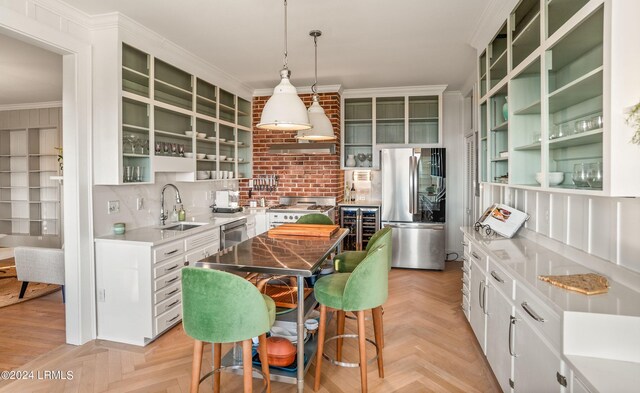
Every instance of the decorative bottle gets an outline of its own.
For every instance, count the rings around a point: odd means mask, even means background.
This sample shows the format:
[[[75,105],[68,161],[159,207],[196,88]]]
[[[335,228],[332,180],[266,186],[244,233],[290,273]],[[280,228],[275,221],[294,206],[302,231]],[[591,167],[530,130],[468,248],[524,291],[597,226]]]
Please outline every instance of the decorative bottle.
[[[505,98],[505,102],[502,107],[502,111],[503,115],[505,121],[508,121],[508,103],[506,95]]]
[[[181,204],[180,209],[178,212],[178,221],[185,221],[186,219],[186,213],[183,206]]]
[[[354,184],[355,183],[352,183],[350,193],[350,200],[351,202],[355,202],[356,198],[356,190]]]
[[[347,156],[346,165],[348,167],[356,167],[356,163],[355,156],[353,155],[349,155]]]

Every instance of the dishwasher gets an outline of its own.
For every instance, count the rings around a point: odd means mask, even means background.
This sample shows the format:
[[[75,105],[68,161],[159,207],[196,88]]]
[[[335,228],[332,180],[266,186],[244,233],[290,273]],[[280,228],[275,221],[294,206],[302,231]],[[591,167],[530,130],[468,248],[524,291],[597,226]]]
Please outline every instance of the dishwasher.
[[[220,246],[221,250],[231,247],[244,241],[248,240],[247,225],[247,218],[243,218],[232,222],[225,224],[220,227]]]

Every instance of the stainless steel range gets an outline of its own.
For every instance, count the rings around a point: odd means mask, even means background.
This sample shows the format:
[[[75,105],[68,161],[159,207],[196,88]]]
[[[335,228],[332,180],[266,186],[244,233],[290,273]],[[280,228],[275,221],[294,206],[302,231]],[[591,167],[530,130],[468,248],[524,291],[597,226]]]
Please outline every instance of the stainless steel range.
[[[335,211],[336,199],[333,197],[294,197],[288,196],[286,197],[280,197],[278,205],[271,206],[268,211],[269,228],[273,228],[284,223],[295,223],[301,217],[308,214],[319,213],[329,216],[335,223]]]

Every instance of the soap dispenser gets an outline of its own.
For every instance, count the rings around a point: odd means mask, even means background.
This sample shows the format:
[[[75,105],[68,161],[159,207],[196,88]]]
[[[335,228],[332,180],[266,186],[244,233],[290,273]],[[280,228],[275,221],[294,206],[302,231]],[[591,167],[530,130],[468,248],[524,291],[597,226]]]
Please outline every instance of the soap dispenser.
[[[173,210],[171,213],[170,220],[170,222],[177,222],[178,220],[178,212],[176,208],[176,205],[174,205]]]
[[[180,209],[178,212],[178,221],[185,221],[186,219],[186,213],[183,206],[184,205],[180,205]]]

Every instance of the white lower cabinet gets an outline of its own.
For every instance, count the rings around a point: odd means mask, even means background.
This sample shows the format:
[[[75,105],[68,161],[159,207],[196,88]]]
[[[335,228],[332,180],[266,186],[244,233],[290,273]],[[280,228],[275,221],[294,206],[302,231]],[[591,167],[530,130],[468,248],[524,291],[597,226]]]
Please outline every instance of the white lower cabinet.
[[[487,306],[486,287],[486,277],[483,270],[475,261],[471,264],[470,279],[470,323],[473,330],[484,353],[486,353],[486,316],[485,311]]]
[[[487,288],[487,323],[486,356],[499,384],[504,392],[510,392],[510,381],[512,380],[513,360],[512,352],[513,346],[512,335],[513,331],[511,322],[513,310],[512,302],[499,292],[492,282]]]
[[[146,243],[96,239],[96,276],[98,299],[97,307],[98,321],[98,338],[113,341],[137,345],[146,345],[165,331],[182,320],[181,292],[181,269],[186,265],[190,265],[219,251],[219,228],[210,230],[154,247]]]
[[[268,223],[267,214],[265,213],[260,212],[255,214],[255,224],[256,236],[261,234],[267,231],[268,229]]]
[[[562,386],[559,381],[559,372],[562,368],[560,356],[549,347],[529,323],[525,321],[526,316],[519,312],[519,309],[516,313],[516,320],[513,333],[514,339],[514,351],[515,355],[514,366],[514,392],[529,392],[533,393],[548,392],[561,392]]]

